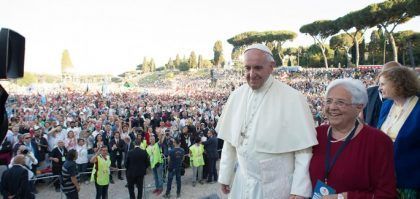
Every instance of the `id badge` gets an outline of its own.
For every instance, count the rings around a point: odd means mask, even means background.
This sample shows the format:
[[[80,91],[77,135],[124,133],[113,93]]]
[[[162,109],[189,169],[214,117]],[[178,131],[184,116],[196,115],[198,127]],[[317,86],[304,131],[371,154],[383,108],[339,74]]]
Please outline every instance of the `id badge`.
[[[315,199],[322,199],[323,196],[329,195],[336,194],[336,191],[334,189],[323,182],[319,180],[317,180],[312,198]]]
[[[65,162],[66,159],[64,158],[66,157],[62,157],[62,162]]]

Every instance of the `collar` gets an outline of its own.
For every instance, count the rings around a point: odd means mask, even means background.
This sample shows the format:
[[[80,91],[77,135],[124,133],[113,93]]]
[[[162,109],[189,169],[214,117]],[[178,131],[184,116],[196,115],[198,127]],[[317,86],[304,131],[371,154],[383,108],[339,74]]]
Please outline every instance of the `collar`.
[[[270,76],[269,74],[269,76],[265,82],[264,82],[263,86],[258,89],[254,90],[251,90],[256,93],[260,93],[265,92],[268,88],[269,90],[270,85],[273,83],[274,79],[271,74]]]

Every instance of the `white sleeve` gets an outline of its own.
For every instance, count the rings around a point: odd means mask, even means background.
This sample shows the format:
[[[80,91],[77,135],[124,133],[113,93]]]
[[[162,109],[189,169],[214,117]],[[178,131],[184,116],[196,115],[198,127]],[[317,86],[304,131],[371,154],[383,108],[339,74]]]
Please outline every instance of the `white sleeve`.
[[[232,146],[229,142],[225,141],[223,146],[220,163],[220,173],[218,178],[218,182],[222,184],[229,185],[231,185],[233,181],[235,173],[234,168],[237,161],[237,159],[236,148]]]
[[[294,195],[302,196],[307,198],[311,197],[312,193],[312,185],[309,174],[309,166],[312,156],[312,147],[297,151],[294,152],[295,160],[295,168],[293,176],[293,180],[292,185],[291,194]]]

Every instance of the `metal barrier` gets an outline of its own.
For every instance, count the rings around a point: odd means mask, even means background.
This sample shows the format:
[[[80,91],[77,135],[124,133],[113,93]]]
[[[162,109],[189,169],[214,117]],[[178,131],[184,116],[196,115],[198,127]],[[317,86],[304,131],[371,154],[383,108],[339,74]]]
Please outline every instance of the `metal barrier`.
[[[48,173],[46,174],[36,175],[35,177],[29,180],[30,181],[34,181],[46,179],[53,179],[55,180],[51,181],[49,186],[59,179],[60,175],[49,175],[53,173]],[[164,187],[167,183],[165,180],[168,169],[168,157],[163,156],[164,161],[163,176],[162,174],[163,180],[163,185]],[[143,178],[143,198],[147,199],[146,189],[147,190],[151,189],[155,186],[152,185],[148,186],[145,185]],[[119,169],[111,167],[110,170],[111,170],[111,174],[115,172],[122,171],[126,171],[126,169],[125,168],[121,169]],[[79,177],[81,175],[92,174],[92,172],[90,171],[88,172],[80,172],[78,173]],[[61,185],[60,187],[60,198],[63,199],[64,192],[61,189]],[[189,154],[185,154],[184,157],[189,157]],[[92,168],[87,168],[88,170],[92,170]],[[218,150],[219,153],[222,150]],[[49,176],[44,176],[44,175],[48,175]]]

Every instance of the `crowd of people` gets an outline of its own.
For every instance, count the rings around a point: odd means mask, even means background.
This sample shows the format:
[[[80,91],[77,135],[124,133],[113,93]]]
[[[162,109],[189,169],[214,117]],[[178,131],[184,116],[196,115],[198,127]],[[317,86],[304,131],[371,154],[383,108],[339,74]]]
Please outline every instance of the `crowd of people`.
[[[74,173],[81,173],[77,179],[81,183],[94,182],[97,192],[97,198],[106,198],[109,183],[114,183],[115,178],[124,180],[122,170],[128,167],[127,158],[130,151],[137,147],[148,152],[148,163],[154,176],[155,186],[154,194],[159,195],[163,192],[163,181],[168,182],[164,196],[169,198],[172,179],[176,178],[178,198],[180,196],[181,178],[186,168],[192,167],[193,173],[192,187],[206,179],[209,184],[219,181],[215,163],[220,157],[220,150],[223,144],[222,140],[216,138],[218,133],[215,129],[220,119],[223,108],[233,90],[247,83],[241,71],[223,70],[214,70],[215,77],[200,77],[192,78],[187,75],[180,75],[171,80],[160,80],[161,84],[152,83],[143,85],[146,89],[135,89],[128,92],[116,92],[102,93],[83,90],[71,91],[65,89],[25,94],[12,93],[6,108],[9,119],[9,130],[0,148],[0,163],[11,168],[16,164],[22,165],[28,172],[28,192],[37,194],[35,176],[49,174],[66,177],[67,182],[75,181]],[[307,69],[296,72],[274,72],[272,77],[300,91],[306,98],[311,114],[317,125],[325,124],[326,117],[323,112],[327,87],[332,80],[346,78],[361,79],[365,88],[376,84],[375,78],[380,73],[375,69],[363,70],[353,69]],[[70,194],[80,189],[77,185],[73,187],[56,181],[54,185],[57,192],[64,191],[69,198],[75,197]],[[133,185],[142,186],[143,182],[139,183],[134,179],[129,180],[127,175],[130,197],[134,194]]]

